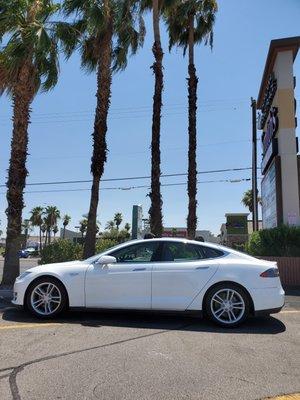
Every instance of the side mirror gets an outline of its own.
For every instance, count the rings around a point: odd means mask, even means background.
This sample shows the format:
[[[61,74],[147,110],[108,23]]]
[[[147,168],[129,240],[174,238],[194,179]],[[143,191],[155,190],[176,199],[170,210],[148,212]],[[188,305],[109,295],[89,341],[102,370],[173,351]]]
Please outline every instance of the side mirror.
[[[112,256],[106,255],[101,256],[97,261],[96,264],[101,265],[105,265],[115,263],[117,262],[116,258]]]

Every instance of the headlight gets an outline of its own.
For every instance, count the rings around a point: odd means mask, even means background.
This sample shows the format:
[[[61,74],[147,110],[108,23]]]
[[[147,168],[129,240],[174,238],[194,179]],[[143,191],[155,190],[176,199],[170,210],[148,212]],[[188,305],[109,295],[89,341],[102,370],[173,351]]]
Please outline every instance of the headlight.
[[[17,277],[18,280],[19,278],[19,280],[24,278],[28,275],[31,274],[31,271],[26,271],[22,273]]]

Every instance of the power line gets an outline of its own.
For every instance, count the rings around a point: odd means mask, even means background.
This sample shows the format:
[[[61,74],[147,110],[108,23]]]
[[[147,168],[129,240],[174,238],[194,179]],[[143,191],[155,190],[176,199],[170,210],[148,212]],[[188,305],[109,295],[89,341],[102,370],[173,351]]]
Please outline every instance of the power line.
[[[90,183],[93,181],[90,179],[88,180],[77,180],[63,181],[59,181],[41,182],[27,183],[26,186],[35,186],[50,185],[73,184],[86,183]],[[197,174],[206,174],[215,173],[228,172],[245,171],[253,169],[250,166],[245,168],[233,168],[213,170],[201,171],[197,172]],[[134,180],[149,179],[152,177],[148,175],[149,176],[120,177],[122,178],[111,178],[101,179],[101,182],[124,181],[127,180]],[[172,177],[187,176],[187,173],[174,173],[172,174],[161,174],[162,178],[168,177]],[[6,187],[6,184],[1,184],[0,187]]]
[[[92,189],[88,188],[79,188],[75,189],[62,189],[44,190],[30,191],[24,192],[24,194],[51,193],[75,192],[84,191],[89,191]],[[240,178],[236,179],[229,179],[217,180],[201,181],[197,181],[198,184],[217,183],[239,183],[248,181],[252,181],[251,180],[250,178]],[[145,188],[150,189],[149,183],[148,185],[141,185],[126,187],[106,187],[98,189],[101,191],[108,190],[118,190],[127,191],[129,190]],[[161,184],[162,187],[185,186],[187,185],[187,182],[181,182],[179,183],[173,183]],[[4,194],[7,192],[0,192],[0,194]]]

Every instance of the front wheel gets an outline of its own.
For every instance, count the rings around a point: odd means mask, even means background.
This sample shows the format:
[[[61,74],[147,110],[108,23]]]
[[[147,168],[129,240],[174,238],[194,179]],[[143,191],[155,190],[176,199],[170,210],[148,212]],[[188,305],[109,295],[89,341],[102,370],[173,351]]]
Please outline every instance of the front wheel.
[[[208,317],[215,323],[223,327],[234,327],[240,325],[248,317],[250,310],[250,303],[248,294],[244,289],[237,285],[229,283],[225,283],[213,287],[208,293],[205,300],[205,311]]]
[[[60,313],[66,308],[67,304],[67,295],[66,291],[64,287],[59,281],[54,278],[48,277],[41,277],[32,283],[29,288],[27,293],[26,300],[26,305],[29,311],[34,315],[40,318],[51,318],[56,316]]]

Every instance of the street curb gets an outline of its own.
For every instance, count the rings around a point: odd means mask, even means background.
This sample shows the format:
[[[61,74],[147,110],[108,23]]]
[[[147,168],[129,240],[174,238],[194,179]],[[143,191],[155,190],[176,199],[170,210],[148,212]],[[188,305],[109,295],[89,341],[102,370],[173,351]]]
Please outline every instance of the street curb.
[[[9,301],[13,299],[13,290],[11,289],[0,289],[0,299],[9,300]]]

